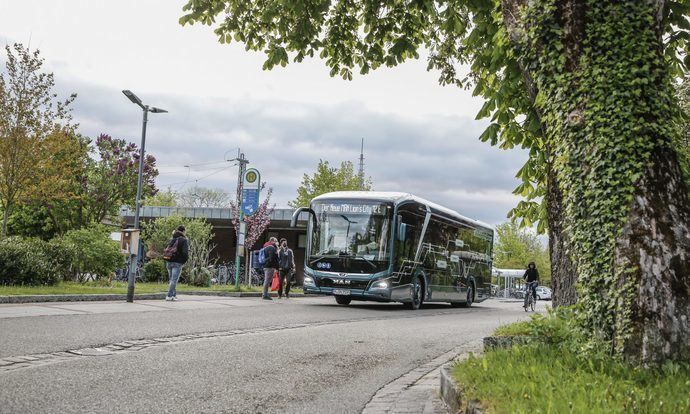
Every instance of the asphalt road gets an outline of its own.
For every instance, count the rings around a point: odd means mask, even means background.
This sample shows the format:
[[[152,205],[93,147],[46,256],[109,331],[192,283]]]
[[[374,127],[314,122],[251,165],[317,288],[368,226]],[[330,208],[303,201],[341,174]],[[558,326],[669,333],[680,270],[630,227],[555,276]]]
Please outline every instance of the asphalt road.
[[[136,412],[339,413],[358,413],[380,388],[411,370],[461,345],[480,350],[481,339],[499,325],[527,317],[519,303],[488,300],[469,309],[455,309],[445,305],[432,305],[418,311],[409,311],[396,304],[354,303],[347,307],[335,305],[333,299],[309,297],[269,302],[251,298],[194,298],[174,303],[150,302],[138,305],[113,304],[49,305],[57,312],[68,308],[69,314],[13,317],[3,317],[3,311],[31,315],[33,307],[0,308],[0,358],[50,353],[92,347],[96,348],[131,340],[158,339],[154,346],[96,356],[73,357],[53,363],[0,372],[0,411],[4,413]],[[214,333],[215,337],[199,338],[200,333]],[[159,342],[170,337],[176,338],[174,343]]]

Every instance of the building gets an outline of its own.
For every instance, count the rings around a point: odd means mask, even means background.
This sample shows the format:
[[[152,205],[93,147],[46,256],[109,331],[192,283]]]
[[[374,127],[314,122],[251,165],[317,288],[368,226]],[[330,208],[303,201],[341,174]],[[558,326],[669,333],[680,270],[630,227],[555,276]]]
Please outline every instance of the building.
[[[145,206],[140,209],[140,219],[147,222],[160,217],[166,217],[172,215],[179,215],[189,218],[203,219],[213,226],[214,236],[212,242],[217,245],[212,252],[211,257],[218,260],[218,263],[234,263],[236,248],[236,235],[231,219],[231,210],[227,208],[197,208]],[[305,212],[299,217],[297,228],[290,228],[290,222],[295,209],[281,209],[275,208],[270,217],[271,222],[268,228],[260,237],[256,244],[250,248],[259,249],[270,237],[285,238],[290,248],[292,248],[295,256],[297,282],[301,285],[307,241],[306,238],[306,228],[308,216]],[[127,227],[133,226],[134,220],[134,211],[124,207],[120,212],[120,216],[124,219]]]

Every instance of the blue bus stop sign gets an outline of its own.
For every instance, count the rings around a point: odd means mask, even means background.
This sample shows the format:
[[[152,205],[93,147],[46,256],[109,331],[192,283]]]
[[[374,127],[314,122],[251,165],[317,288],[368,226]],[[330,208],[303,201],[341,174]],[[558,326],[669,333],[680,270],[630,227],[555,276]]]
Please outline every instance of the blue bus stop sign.
[[[259,189],[243,189],[242,194],[242,202],[241,207],[244,215],[249,216],[253,215],[258,209],[259,201]]]
[[[241,210],[244,215],[251,216],[258,210],[259,203],[260,181],[260,176],[259,171],[253,168],[249,168],[245,173],[243,179],[243,187],[241,201]]]

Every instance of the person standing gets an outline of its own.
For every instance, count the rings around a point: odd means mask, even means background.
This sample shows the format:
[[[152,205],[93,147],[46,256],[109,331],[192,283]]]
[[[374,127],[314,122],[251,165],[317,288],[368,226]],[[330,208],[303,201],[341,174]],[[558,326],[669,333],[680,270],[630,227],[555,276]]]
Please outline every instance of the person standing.
[[[271,237],[268,242],[264,244],[263,251],[263,255],[265,259],[264,270],[264,278],[262,299],[268,300],[272,300],[269,294],[268,290],[271,284],[273,277],[279,266],[277,246],[277,237]]]
[[[280,299],[282,297],[283,287],[285,287],[285,297],[289,299],[290,284],[291,278],[295,268],[294,257],[293,251],[287,246],[287,240],[283,238],[280,242],[279,259],[279,278],[278,295]]]
[[[166,266],[169,277],[169,286],[168,293],[166,297],[166,301],[176,301],[176,286],[180,276],[183,265],[187,262],[189,254],[189,244],[185,234],[186,229],[182,224],[172,233],[172,238],[168,243],[163,253],[163,257],[166,262]]]
[[[526,290],[523,307],[527,310],[528,295],[532,294],[534,299],[536,303],[536,288],[538,283],[539,277],[538,271],[534,262],[530,262],[523,276],[524,282],[525,280]]]

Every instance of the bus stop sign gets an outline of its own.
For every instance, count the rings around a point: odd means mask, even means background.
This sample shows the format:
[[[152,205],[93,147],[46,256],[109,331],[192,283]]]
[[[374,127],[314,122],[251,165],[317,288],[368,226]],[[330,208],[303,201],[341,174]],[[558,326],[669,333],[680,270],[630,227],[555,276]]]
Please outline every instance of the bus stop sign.
[[[260,172],[252,167],[245,172],[243,179],[243,185],[241,201],[241,209],[244,215],[249,216],[253,215],[258,210],[259,202],[260,180]]]

